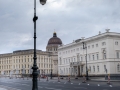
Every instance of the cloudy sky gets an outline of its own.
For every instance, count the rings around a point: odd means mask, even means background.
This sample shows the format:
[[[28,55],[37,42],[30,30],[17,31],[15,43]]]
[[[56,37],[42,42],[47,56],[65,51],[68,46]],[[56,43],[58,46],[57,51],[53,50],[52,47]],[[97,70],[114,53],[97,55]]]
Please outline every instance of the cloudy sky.
[[[109,28],[111,33],[112,32],[119,32],[120,34],[120,0],[47,0],[46,4],[42,6],[39,2],[39,0],[35,0],[37,1],[37,14],[38,18],[37,23],[37,49],[43,50],[44,51],[46,50],[46,46],[48,41],[53,35],[54,29],[57,33],[57,36],[62,39],[63,44],[67,44],[72,42],[74,40],[78,39],[82,37],[86,37],[87,38],[98,34],[100,30],[103,34],[105,31],[105,29]],[[33,11],[34,5],[34,0],[0,0],[0,54],[5,53],[10,53],[16,50],[33,49],[33,40],[34,25],[32,20],[34,15],[34,9]]]

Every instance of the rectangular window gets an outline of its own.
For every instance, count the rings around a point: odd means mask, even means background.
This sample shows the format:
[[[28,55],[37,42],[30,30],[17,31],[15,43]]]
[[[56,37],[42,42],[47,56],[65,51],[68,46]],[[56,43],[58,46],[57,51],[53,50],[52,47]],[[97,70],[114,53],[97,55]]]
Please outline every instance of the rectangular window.
[[[93,66],[93,70],[95,73],[95,66]]]
[[[106,71],[106,65],[104,65],[104,71]]]
[[[106,42],[102,42],[102,46],[106,45]]]
[[[96,44],[96,47],[98,47],[98,44]]]
[[[118,42],[116,40],[115,45],[118,45]]]
[[[89,66],[89,70],[91,73],[91,66]]]
[[[106,53],[104,53],[104,59],[106,59]]]
[[[82,58],[81,56],[81,60],[82,62]]]
[[[97,61],[99,59],[99,55],[97,53]]]
[[[81,66],[81,72],[83,72],[83,66]]]
[[[117,67],[117,71],[120,71],[120,65],[118,63]]]
[[[98,71],[99,73],[99,66],[97,66]]]
[[[90,59],[90,53],[89,55],[89,61]]]
[[[93,56],[93,61],[94,59],[94,54]]]
[[[119,59],[119,52],[116,52],[117,59]]]

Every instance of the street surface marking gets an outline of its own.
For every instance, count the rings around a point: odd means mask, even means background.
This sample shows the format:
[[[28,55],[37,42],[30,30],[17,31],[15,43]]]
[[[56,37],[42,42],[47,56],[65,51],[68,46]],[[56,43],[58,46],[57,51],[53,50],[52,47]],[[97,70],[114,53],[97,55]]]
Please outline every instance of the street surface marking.
[[[22,85],[29,86],[31,85],[26,84],[22,84]]]
[[[63,83],[66,84],[66,83],[67,82]]]
[[[82,87],[75,87],[73,88],[79,88],[86,89],[88,88]]]
[[[79,84],[80,86],[80,83]]]
[[[108,85],[111,87],[112,87],[112,85]]]
[[[52,88],[44,87],[47,89],[59,90],[63,90],[62,89],[58,89]]]
[[[88,83],[87,85],[89,85]]]
[[[44,87],[38,86],[39,88],[43,88]]]
[[[99,83],[98,86],[100,86]]]
[[[20,89],[14,88],[2,85],[0,85],[2,87],[8,90],[12,89],[13,90],[22,90]]]
[[[72,82],[71,84],[73,84]]]

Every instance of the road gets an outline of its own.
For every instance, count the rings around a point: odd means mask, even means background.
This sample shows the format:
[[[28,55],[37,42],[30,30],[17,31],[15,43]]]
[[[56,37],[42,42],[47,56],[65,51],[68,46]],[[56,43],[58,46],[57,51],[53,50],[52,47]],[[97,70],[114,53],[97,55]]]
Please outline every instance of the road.
[[[66,80],[61,80],[59,83],[58,80],[52,80],[46,81],[46,79],[42,79],[39,81],[38,79],[38,90],[120,90],[120,82],[112,82],[111,85],[110,85],[105,82],[94,82],[90,81],[86,83],[82,83],[82,81],[78,80],[74,80],[70,82],[69,82]],[[17,79],[13,78],[15,79],[4,78],[0,78],[0,88],[5,88],[7,90],[32,90],[32,79],[28,79],[27,81],[26,77],[23,81],[23,79]]]

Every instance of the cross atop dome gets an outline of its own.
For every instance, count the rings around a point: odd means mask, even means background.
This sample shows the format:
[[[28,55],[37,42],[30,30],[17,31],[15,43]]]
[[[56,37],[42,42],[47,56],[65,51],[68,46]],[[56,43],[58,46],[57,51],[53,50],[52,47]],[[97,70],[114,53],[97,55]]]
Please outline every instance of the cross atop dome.
[[[55,31],[54,30],[53,37],[57,37],[57,35]]]

